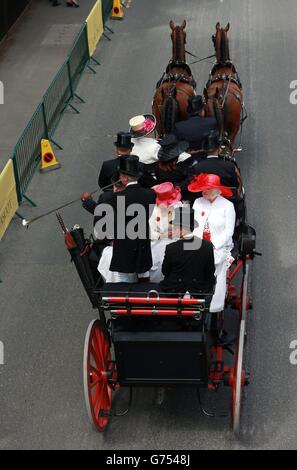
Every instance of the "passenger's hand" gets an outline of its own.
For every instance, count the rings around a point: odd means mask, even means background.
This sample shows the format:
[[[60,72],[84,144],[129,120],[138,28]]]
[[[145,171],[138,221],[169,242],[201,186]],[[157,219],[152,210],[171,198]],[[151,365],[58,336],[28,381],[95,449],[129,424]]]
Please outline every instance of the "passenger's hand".
[[[81,201],[84,202],[89,199],[91,198],[91,194],[88,192],[84,192],[81,197]]]

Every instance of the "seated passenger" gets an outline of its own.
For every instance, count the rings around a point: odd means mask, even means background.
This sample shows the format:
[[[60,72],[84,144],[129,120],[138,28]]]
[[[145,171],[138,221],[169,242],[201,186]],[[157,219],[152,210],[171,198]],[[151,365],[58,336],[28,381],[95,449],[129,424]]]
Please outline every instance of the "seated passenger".
[[[171,221],[174,215],[174,209],[178,207],[182,206],[181,199],[181,192],[179,187],[174,187],[172,183],[167,182],[153,187],[153,188],[156,193],[156,205],[149,222],[150,226],[151,248],[152,252],[153,264],[150,270],[150,281],[158,283],[164,278],[161,270],[165,252],[166,246],[175,241],[172,237],[172,228]]]
[[[179,142],[176,137],[172,134],[167,134],[160,142],[161,147],[158,153],[158,161],[155,167],[155,176],[158,184],[166,182],[170,182],[174,185],[178,185],[185,181],[187,175],[183,170],[183,163],[178,163],[179,156],[189,147],[186,141]]]
[[[113,282],[134,282],[135,277],[140,280],[149,280],[149,270],[152,265],[152,258],[149,234],[149,220],[155,204],[156,196],[154,190],[142,188],[138,182],[141,172],[138,156],[131,155],[120,161],[119,171],[121,180],[125,187],[123,191],[113,194],[113,196],[108,202],[114,222],[114,237],[111,263],[107,261],[108,264],[107,269],[113,272]],[[105,222],[99,219],[95,227],[95,232],[100,223],[98,222]],[[102,208],[102,213],[106,214],[106,204]],[[95,211],[97,215],[100,211],[100,204]],[[104,263],[103,252],[100,263]]]
[[[171,226],[170,221],[172,220],[175,207],[176,208],[182,206],[181,199],[182,195],[179,186],[174,187],[173,183],[167,182],[157,185],[152,187],[156,194],[156,205],[153,212],[149,222],[150,226],[151,236],[150,235],[151,240],[158,240],[164,238],[171,238]]]
[[[216,276],[217,280],[215,292],[211,303],[210,312],[219,312],[224,309],[226,290],[226,275],[228,267],[232,264],[233,260],[231,253],[233,246],[233,242],[232,238],[235,226],[235,212],[233,204],[225,198],[232,195],[232,189],[222,186],[219,176],[211,174],[199,174],[188,187],[189,191],[194,192],[202,192],[202,197],[197,198],[193,204],[193,208],[195,215],[195,219],[198,223],[198,227],[195,228],[194,233],[197,236],[212,243],[214,250],[214,257],[216,269]]]
[[[232,188],[232,195],[228,199],[233,202],[238,217],[242,216],[243,204],[241,196],[242,186],[242,182],[239,170],[234,162],[225,159],[220,156],[220,149],[219,136],[218,132],[211,132],[206,140],[205,147],[207,151],[207,158],[193,163],[188,169],[188,174],[191,179],[193,175],[197,176],[202,173],[210,174],[214,174],[220,177],[221,184],[230,188]]]
[[[212,117],[206,117],[206,114],[203,99],[201,95],[195,95],[197,96],[190,97],[188,103],[188,114],[191,116],[186,120],[177,122],[173,131],[178,140],[187,141],[191,150],[198,150],[202,149],[203,142],[206,136],[213,130],[218,130],[216,119]]]
[[[132,137],[132,142],[134,146],[134,153],[139,156],[140,162],[146,165],[153,165],[157,161],[158,157],[158,153],[160,146],[157,141],[153,136],[154,131],[156,126],[156,119],[154,115],[150,114],[143,115],[139,115],[134,117],[129,120],[130,130]]]
[[[173,293],[184,293],[189,292],[194,294],[199,292],[210,293],[213,291],[215,280],[214,272],[215,274],[214,256],[212,244],[208,241],[200,239],[193,234],[194,230],[198,225],[194,218],[194,211],[189,206],[176,208],[172,226],[173,234],[178,240],[166,247],[165,255],[162,267],[162,272],[164,276],[164,280],[160,282],[160,287],[164,292]]]
[[[98,179],[98,183],[99,187],[105,191],[109,189],[108,186],[112,183],[111,179],[114,174],[118,171],[118,168],[122,159],[130,155],[132,151],[134,145],[131,139],[132,137],[130,133],[126,132],[118,132],[117,139],[114,143],[116,149],[116,153],[117,157],[103,162],[101,168],[100,173]],[[139,182],[143,187],[148,188],[152,186],[156,183],[152,175],[148,171],[144,164],[140,164],[142,172]]]

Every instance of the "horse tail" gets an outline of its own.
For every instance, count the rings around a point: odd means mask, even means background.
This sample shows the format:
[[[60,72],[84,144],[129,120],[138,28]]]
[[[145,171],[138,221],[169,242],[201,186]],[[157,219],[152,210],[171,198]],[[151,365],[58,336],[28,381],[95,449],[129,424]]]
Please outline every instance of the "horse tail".
[[[161,111],[161,118],[162,130],[165,135],[172,132],[179,115],[179,105],[176,99],[176,86],[174,85],[169,91],[164,100]]]

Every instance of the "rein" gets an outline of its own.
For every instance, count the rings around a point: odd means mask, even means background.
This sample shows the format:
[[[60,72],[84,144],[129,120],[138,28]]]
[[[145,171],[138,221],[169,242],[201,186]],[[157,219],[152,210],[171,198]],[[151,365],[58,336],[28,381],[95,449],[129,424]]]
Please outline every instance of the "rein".
[[[190,65],[192,65],[200,62],[205,61],[208,59],[212,58],[216,56],[216,54],[214,54],[207,56],[203,58],[201,58],[198,56],[186,50],[185,51],[186,53],[191,56],[198,59],[197,61],[194,61],[189,64]],[[211,63],[210,61],[209,63]]]

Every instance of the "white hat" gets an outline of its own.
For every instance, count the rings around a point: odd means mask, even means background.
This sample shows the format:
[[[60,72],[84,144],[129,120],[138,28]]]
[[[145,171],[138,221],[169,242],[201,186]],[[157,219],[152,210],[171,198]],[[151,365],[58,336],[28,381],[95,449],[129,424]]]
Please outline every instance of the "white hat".
[[[145,136],[153,132],[156,126],[156,119],[154,115],[150,114],[146,114],[142,115],[138,115],[133,117],[129,120],[130,130],[131,133],[133,138],[136,138]]]

